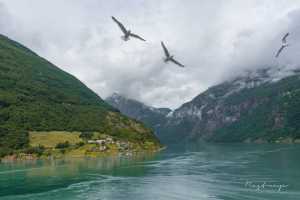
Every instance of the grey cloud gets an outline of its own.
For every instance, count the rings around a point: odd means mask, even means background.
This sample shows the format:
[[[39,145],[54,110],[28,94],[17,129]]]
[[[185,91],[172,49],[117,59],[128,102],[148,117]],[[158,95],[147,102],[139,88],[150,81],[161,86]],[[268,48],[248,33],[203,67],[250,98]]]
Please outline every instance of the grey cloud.
[[[137,99],[154,106],[165,106],[174,108],[191,99],[202,91],[211,86],[246,70],[269,66],[284,66],[290,68],[297,67],[300,49],[300,28],[298,24],[300,17],[300,2],[293,0],[247,0],[243,1],[235,0],[215,0],[211,1],[199,0],[184,1],[178,0],[134,0],[130,1],[118,0],[107,1],[101,0],[84,1],[80,0],[54,0],[50,1],[28,0],[0,0],[0,28],[1,32],[21,42],[63,69],[73,74],[104,98],[116,91],[129,97]],[[121,33],[117,26],[111,20],[111,15],[116,16],[133,31],[148,39],[146,44],[133,39],[125,43],[120,39]],[[159,43],[162,39],[178,60],[187,65],[184,70],[171,64],[166,64],[162,62],[163,53]],[[274,59],[274,55],[280,44],[280,39],[287,30],[291,32],[290,41],[292,45],[279,60]]]

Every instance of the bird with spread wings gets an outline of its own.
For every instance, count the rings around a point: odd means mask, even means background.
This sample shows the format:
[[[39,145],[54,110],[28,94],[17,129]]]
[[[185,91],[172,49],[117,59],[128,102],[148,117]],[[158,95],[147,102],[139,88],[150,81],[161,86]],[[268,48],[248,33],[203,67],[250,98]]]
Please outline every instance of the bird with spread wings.
[[[164,51],[165,55],[164,61],[166,62],[166,63],[170,61],[181,67],[185,67],[184,65],[175,60],[173,55],[170,55],[169,51],[168,50],[163,42],[161,42],[161,45]]]
[[[122,39],[125,41],[127,41],[131,38],[129,37],[133,37],[139,39],[143,41],[147,41],[146,40],[138,35],[131,32],[131,30],[127,30],[123,24],[114,17],[112,16],[113,21],[116,23],[117,23],[117,24],[123,33],[124,35],[123,34]]]
[[[289,44],[287,44],[287,38],[290,34],[291,33],[286,33],[282,39],[282,46],[280,48],[277,52],[275,57],[278,58],[281,53],[285,48],[289,46]]]

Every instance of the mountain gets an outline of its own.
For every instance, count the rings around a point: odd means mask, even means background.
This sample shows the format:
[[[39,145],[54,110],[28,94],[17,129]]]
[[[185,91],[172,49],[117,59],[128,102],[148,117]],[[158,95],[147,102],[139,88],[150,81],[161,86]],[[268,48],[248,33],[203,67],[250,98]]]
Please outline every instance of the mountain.
[[[156,108],[149,106],[146,105],[136,100],[130,99],[116,93],[113,94],[113,95],[105,99],[110,105],[119,110],[125,115],[140,121],[144,122],[147,126],[152,128],[153,129],[154,129],[156,133],[160,128],[161,125],[166,123],[166,117],[171,111],[171,109],[167,108]]]
[[[279,142],[283,141],[290,142],[300,138],[300,80],[299,71],[292,71],[283,74],[283,70],[271,68],[268,68],[250,72],[236,78],[210,88],[206,91],[196,97],[191,101],[186,103],[168,115],[168,121],[160,131],[170,137],[196,139],[200,139],[215,142]]]
[[[172,143],[184,140],[203,140],[213,142],[294,142],[300,138],[300,81],[299,70],[287,70],[279,68],[266,68],[258,70],[249,71],[237,77],[212,87],[181,106],[174,111],[166,110],[162,113],[157,109],[145,105],[137,101],[125,98],[115,94],[107,100],[110,104],[118,109],[124,114],[144,122],[149,126],[153,128],[160,139],[165,143]]]
[[[28,131],[97,131],[117,137],[136,141],[141,143],[149,141],[159,144],[159,142],[150,130],[146,128],[139,122],[130,119],[122,115],[104,101],[95,93],[73,76],[65,72],[22,45],[0,34],[0,139],[0,148],[18,149],[25,148],[28,144]]]

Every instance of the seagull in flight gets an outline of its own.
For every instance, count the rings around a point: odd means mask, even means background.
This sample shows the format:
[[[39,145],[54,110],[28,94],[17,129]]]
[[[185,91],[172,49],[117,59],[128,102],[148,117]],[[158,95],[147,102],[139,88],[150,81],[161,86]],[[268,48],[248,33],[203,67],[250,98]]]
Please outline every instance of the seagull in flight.
[[[121,22],[116,19],[116,18],[112,16],[113,21],[119,26],[121,30],[124,34],[121,38],[125,41],[127,41],[131,38],[129,37],[133,37],[139,39],[143,41],[147,41],[138,35],[131,32],[131,30],[127,30]]]
[[[173,55],[170,55],[169,51],[168,50],[164,44],[165,43],[161,42],[161,45],[164,51],[166,57],[164,58],[164,62],[166,63],[170,61],[181,67],[185,67],[184,65],[175,60]]]
[[[290,34],[291,33],[286,33],[282,39],[282,43],[286,44],[288,42],[286,40],[287,38]]]
[[[285,48],[289,46],[289,44],[287,42],[287,38],[290,34],[291,33],[286,33],[282,39],[282,45],[278,51],[277,52],[275,57],[278,58],[281,53]]]

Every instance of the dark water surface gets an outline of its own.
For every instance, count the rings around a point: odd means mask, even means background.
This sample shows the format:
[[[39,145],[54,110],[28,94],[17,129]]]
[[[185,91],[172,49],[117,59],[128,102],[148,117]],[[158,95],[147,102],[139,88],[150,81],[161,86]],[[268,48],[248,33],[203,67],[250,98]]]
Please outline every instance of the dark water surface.
[[[300,145],[279,145],[209,144],[202,144],[175,146],[155,155],[145,155],[129,158],[79,159],[48,161],[43,161],[0,164],[0,200],[54,200],[75,200],[79,199],[86,200],[109,200],[113,199],[128,200],[190,200],[207,200],[263,200],[267,199],[294,200],[300,199]]]

